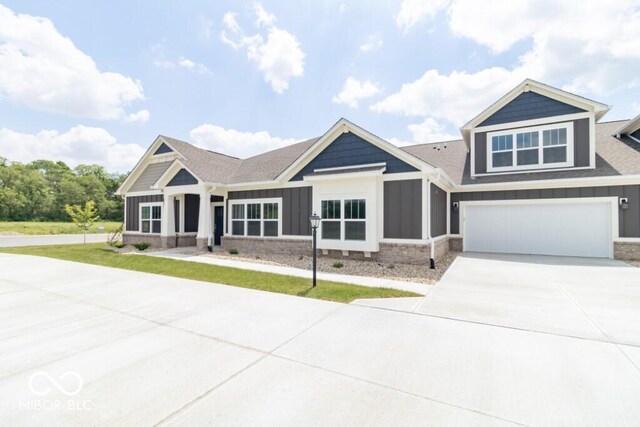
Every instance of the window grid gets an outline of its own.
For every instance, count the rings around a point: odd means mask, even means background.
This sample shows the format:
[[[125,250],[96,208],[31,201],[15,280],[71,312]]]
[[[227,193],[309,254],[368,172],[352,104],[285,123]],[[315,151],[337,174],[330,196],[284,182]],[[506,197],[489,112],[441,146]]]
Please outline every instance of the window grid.
[[[139,209],[139,232],[147,234],[159,234],[161,231],[162,207],[162,203],[141,203]]]
[[[363,241],[366,240],[366,199],[345,199],[341,200],[321,200],[321,236],[323,240]],[[343,206],[343,210],[339,209]]]
[[[231,226],[231,234],[235,236],[266,237],[279,237],[279,202],[235,202],[231,204],[232,215]]]

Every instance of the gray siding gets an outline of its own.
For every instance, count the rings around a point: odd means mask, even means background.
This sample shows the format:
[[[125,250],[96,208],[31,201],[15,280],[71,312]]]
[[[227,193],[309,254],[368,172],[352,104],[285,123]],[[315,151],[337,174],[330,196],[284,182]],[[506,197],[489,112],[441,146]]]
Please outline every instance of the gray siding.
[[[338,167],[354,166],[386,162],[386,173],[391,173],[412,172],[418,170],[412,166],[393,156],[387,152],[368,142],[351,132],[347,132],[342,134],[312,160],[299,172],[290,180],[295,181],[302,180],[304,176],[313,173],[315,169]]]
[[[174,229],[176,233],[179,232],[180,222],[180,200],[176,199],[174,199]]]
[[[161,163],[153,163],[148,165],[131,187],[128,191],[145,191],[150,189],[151,187],[157,180],[168,168],[173,162],[163,162]]]
[[[640,237],[640,185],[629,185],[627,186],[616,186],[546,189],[478,192],[464,193],[451,193],[451,202],[479,200],[498,200],[531,199],[574,198],[585,197],[627,197],[629,201],[629,208],[625,210],[618,209],[619,221],[619,237]],[[459,212],[455,212],[451,209],[451,234],[459,234]]]
[[[487,136],[486,132],[476,133],[474,138],[475,144],[475,150],[474,154],[475,158],[475,174],[486,173],[487,169]]]
[[[637,139],[640,139],[640,129],[637,130],[630,135]]]
[[[447,192],[436,185],[432,183],[431,185],[430,206],[430,211],[431,233],[432,237],[436,237],[447,234]]]
[[[589,166],[590,158],[590,148],[589,133],[590,135],[589,119],[586,118],[573,121],[574,131],[574,167],[584,167]],[[475,133],[475,150],[474,154],[475,158],[475,174],[486,173],[488,161],[487,156],[487,132]]]
[[[149,195],[147,196],[142,196],[126,197],[126,231],[132,231],[136,232],[139,231],[139,207],[140,203],[157,202],[163,202],[163,195]]]
[[[481,123],[479,126],[487,126],[520,121],[537,119],[562,115],[584,112],[585,110],[572,106],[534,92],[523,92],[510,102]]]
[[[294,188],[268,189],[260,190],[228,192],[228,200],[264,198],[282,198],[282,229],[283,235],[307,236],[312,234],[308,218],[312,213],[312,187],[296,187]]]
[[[384,214],[383,234],[384,238],[410,239],[422,239],[422,179],[412,179],[414,180],[384,181],[384,200],[383,204]]]
[[[166,186],[173,186],[190,185],[197,184],[198,180],[191,174],[187,170],[183,168],[178,171],[169,182]]]
[[[155,152],[154,155],[169,153],[173,151],[173,150],[164,143],[162,143]]]
[[[589,119],[582,119],[573,121],[574,127],[574,167],[584,167],[589,166],[590,161],[589,126]]]
[[[184,221],[184,232],[198,232],[198,222],[199,212],[200,196],[192,194],[185,194]]]

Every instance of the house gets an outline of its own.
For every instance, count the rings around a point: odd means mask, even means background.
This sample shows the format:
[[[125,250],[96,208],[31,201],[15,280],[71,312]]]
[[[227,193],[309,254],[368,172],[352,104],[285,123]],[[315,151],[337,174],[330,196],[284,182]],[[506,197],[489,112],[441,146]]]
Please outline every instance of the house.
[[[609,106],[527,79],[461,127],[462,140],[398,147],[342,118],[322,136],[245,159],[204,150],[172,138],[159,135],[117,192],[125,198],[125,244],[143,241],[159,247],[219,245],[254,252],[309,253],[311,233],[308,217],[316,211],[322,218],[318,236],[318,250],[325,255],[393,262],[425,263],[440,257],[449,250],[636,259],[640,258],[640,116],[628,121],[601,122]]]

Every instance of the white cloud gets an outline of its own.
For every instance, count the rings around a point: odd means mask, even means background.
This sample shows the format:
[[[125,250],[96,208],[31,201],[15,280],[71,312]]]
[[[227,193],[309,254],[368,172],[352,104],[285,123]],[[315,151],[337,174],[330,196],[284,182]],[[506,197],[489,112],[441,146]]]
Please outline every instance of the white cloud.
[[[90,56],[77,49],[70,39],[60,34],[49,19],[23,14],[16,14],[5,6],[0,5],[0,97],[22,104],[34,109],[98,119],[122,119],[128,116],[126,109],[132,102],[144,99],[143,88],[139,81],[115,72],[101,72]]]
[[[244,158],[289,145],[297,141],[292,138],[282,138],[271,136],[267,131],[251,132],[244,132],[232,129],[228,129],[212,124],[204,124],[190,131],[191,137],[199,147],[229,155]]]
[[[370,81],[366,81],[362,82],[352,77],[348,77],[343,86],[341,92],[332,98],[333,103],[344,104],[352,108],[357,108],[360,100],[371,98],[380,92],[378,84]]]
[[[343,3],[342,2],[339,6],[339,13],[342,14],[346,11],[347,8],[345,4]]]
[[[364,44],[360,45],[360,50],[364,52],[370,52],[379,49],[383,44],[383,39],[381,34],[377,33],[369,36],[367,40]]]
[[[397,138],[389,138],[388,141],[398,146],[402,146],[449,141],[453,140],[460,139],[460,135],[452,134],[447,131],[444,126],[428,116],[422,123],[408,125],[408,129],[411,134],[411,141],[408,141]]]
[[[407,32],[415,25],[421,21],[427,19],[432,18],[440,11],[447,7],[449,3],[449,0],[403,0],[400,6],[400,9],[396,17],[396,24],[402,31]]]
[[[176,61],[166,59],[165,48],[165,42],[163,41],[152,46],[151,50],[155,58],[153,64],[157,68],[173,69],[179,67],[181,67],[193,72],[200,74],[211,74],[211,72],[204,64],[195,62],[182,56]]]
[[[149,120],[150,116],[150,114],[148,110],[144,109],[139,111],[138,112],[129,114],[124,120],[127,122],[132,122],[145,123]]]
[[[289,81],[295,77],[301,77],[304,73],[304,60],[305,56],[296,37],[292,34],[275,26],[276,17],[269,13],[258,3],[254,3],[254,8],[256,15],[256,27],[266,27],[266,34],[258,33],[250,36],[246,35],[236,20],[236,14],[228,11],[223,17],[223,24],[225,28],[221,34],[221,40],[236,50],[246,48],[248,59],[263,73],[265,81],[270,84],[274,91],[281,94],[289,88]]]
[[[145,149],[139,145],[117,143],[116,139],[103,128],[80,126],[76,126],[63,133],[56,130],[43,130],[35,134],[21,133],[5,128],[0,128],[0,150],[6,158],[12,161],[27,162],[39,159],[46,159],[56,161],[63,161],[73,167],[79,164],[96,164],[104,166],[108,171],[124,172],[130,170],[144,153]]]
[[[178,62],[178,65],[191,71],[201,74],[211,74],[211,71],[204,65],[183,57],[182,56]]]

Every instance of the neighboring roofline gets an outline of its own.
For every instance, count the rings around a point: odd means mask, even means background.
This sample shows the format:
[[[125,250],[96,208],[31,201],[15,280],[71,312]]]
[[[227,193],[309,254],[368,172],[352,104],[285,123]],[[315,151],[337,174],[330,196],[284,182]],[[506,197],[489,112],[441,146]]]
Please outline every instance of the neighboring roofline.
[[[245,160],[240,158],[223,153],[199,147],[191,143],[175,138],[163,135],[159,135],[159,137],[172,139],[181,143],[189,145],[199,150],[205,151],[211,153],[231,158],[237,160]]]
[[[469,145],[469,137],[470,131],[521,94],[528,91],[533,91],[540,94],[554,99],[558,99],[566,103],[585,110],[589,112],[594,112],[596,116],[596,122],[609,111],[610,106],[571,93],[528,78],[522,82],[473,118],[460,128],[464,141]]]
[[[640,127],[640,114],[635,117],[627,121],[612,135],[616,136],[623,135],[629,135],[637,131]]]
[[[173,150],[173,152],[181,158],[185,158],[176,148],[166,141],[162,135],[158,135],[151,145],[132,169],[127,177],[114,193],[116,195],[124,195],[127,191],[143,171],[138,168],[148,159],[153,156],[155,152],[162,143],[164,143]]]
[[[320,153],[320,148],[332,142],[342,133],[351,132],[368,142],[377,146],[421,171],[426,167],[436,171],[436,167],[425,162],[412,154],[407,152],[385,140],[358,126],[344,118],[341,118],[306,150],[290,165],[275,178],[274,181],[288,180],[294,176],[294,172],[297,172]]]

